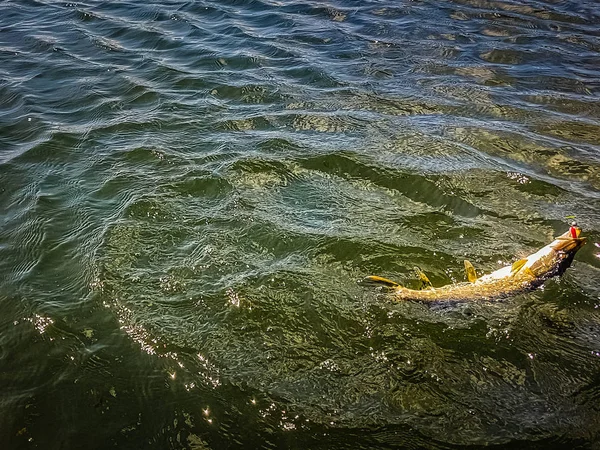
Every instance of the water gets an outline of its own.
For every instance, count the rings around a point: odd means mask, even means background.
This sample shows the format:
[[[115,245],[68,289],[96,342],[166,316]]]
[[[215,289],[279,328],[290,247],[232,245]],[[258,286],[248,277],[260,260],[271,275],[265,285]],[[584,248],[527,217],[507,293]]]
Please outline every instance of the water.
[[[600,6],[588,1],[330,1],[64,2],[22,0],[0,3],[0,411],[0,441],[9,449],[152,448],[457,448],[485,446],[532,448],[597,448],[600,441],[600,263],[594,243],[600,241],[600,27]],[[463,280],[462,259],[469,258],[480,273],[489,272],[546,244],[553,235],[564,232],[573,214],[590,240],[565,275],[538,290],[500,302],[437,304],[391,303],[385,295],[356,281],[373,273],[414,285],[413,266],[421,266],[436,286]]]

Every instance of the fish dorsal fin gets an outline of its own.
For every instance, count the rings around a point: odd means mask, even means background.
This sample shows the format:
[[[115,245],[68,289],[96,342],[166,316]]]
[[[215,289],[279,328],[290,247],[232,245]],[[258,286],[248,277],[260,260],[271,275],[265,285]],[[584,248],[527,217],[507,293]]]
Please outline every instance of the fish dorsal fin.
[[[476,281],[477,277],[475,269],[473,265],[468,260],[464,260],[464,264],[466,277],[468,281],[472,283]]]
[[[434,288],[433,287],[429,279],[425,274],[420,268],[415,266],[414,270],[420,282],[420,285],[419,289],[421,290],[425,289]]]
[[[368,276],[362,281],[364,282],[376,284],[380,284],[390,288],[394,288],[401,287],[401,285],[395,282],[385,278],[378,276]]]
[[[527,262],[527,259],[520,259],[512,264],[511,270],[511,274],[512,273],[519,271]]]

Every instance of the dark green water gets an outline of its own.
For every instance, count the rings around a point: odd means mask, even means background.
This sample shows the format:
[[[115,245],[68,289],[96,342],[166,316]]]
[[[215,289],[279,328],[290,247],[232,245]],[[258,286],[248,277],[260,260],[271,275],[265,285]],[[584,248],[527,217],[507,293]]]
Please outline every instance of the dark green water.
[[[272,0],[79,2],[4,1],[0,3],[0,444],[5,449],[38,449],[457,448],[598,448],[600,444],[600,262],[594,243],[600,240],[600,5],[590,1],[276,1]],[[379,274],[412,285],[416,264],[428,273],[435,286],[463,280],[462,261],[468,257],[483,274],[547,244],[553,235],[564,232],[573,214],[590,240],[561,279],[550,280],[543,289],[499,302],[436,304],[392,303],[378,291],[356,283],[366,275]]]

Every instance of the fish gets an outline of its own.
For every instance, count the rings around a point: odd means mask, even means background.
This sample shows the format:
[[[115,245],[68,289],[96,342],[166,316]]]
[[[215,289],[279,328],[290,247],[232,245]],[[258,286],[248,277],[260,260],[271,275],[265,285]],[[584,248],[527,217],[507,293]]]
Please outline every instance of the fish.
[[[538,288],[548,279],[561,275],[570,267],[577,252],[586,242],[586,237],[580,237],[581,229],[574,223],[567,232],[557,237],[553,241],[536,252],[496,271],[478,278],[474,267],[468,260],[464,260],[465,272],[467,282],[455,283],[436,288],[432,286],[426,275],[417,268],[417,272],[422,288],[418,290],[406,288],[395,282],[379,276],[368,276],[362,282],[382,285],[389,288],[392,300],[397,302],[411,300],[431,302],[442,301],[490,300],[504,298]]]

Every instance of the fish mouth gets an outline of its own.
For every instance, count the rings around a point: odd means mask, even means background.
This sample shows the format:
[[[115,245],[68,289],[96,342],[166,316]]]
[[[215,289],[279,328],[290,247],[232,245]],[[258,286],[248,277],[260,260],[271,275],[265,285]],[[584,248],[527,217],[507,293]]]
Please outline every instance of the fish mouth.
[[[574,250],[575,251],[579,250],[587,241],[587,237],[583,237],[575,239],[577,242],[576,241],[576,246]]]
[[[587,239],[586,237],[577,238],[565,237],[562,236],[556,239],[557,244],[554,245],[553,248],[557,252],[570,253],[574,254],[576,252],[586,243]]]
[[[555,238],[555,244],[551,246],[555,251],[565,253],[569,253],[573,255],[584,245],[587,239],[586,237],[580,237],[582,229],[574,224],[568,231],[561,235]]]

